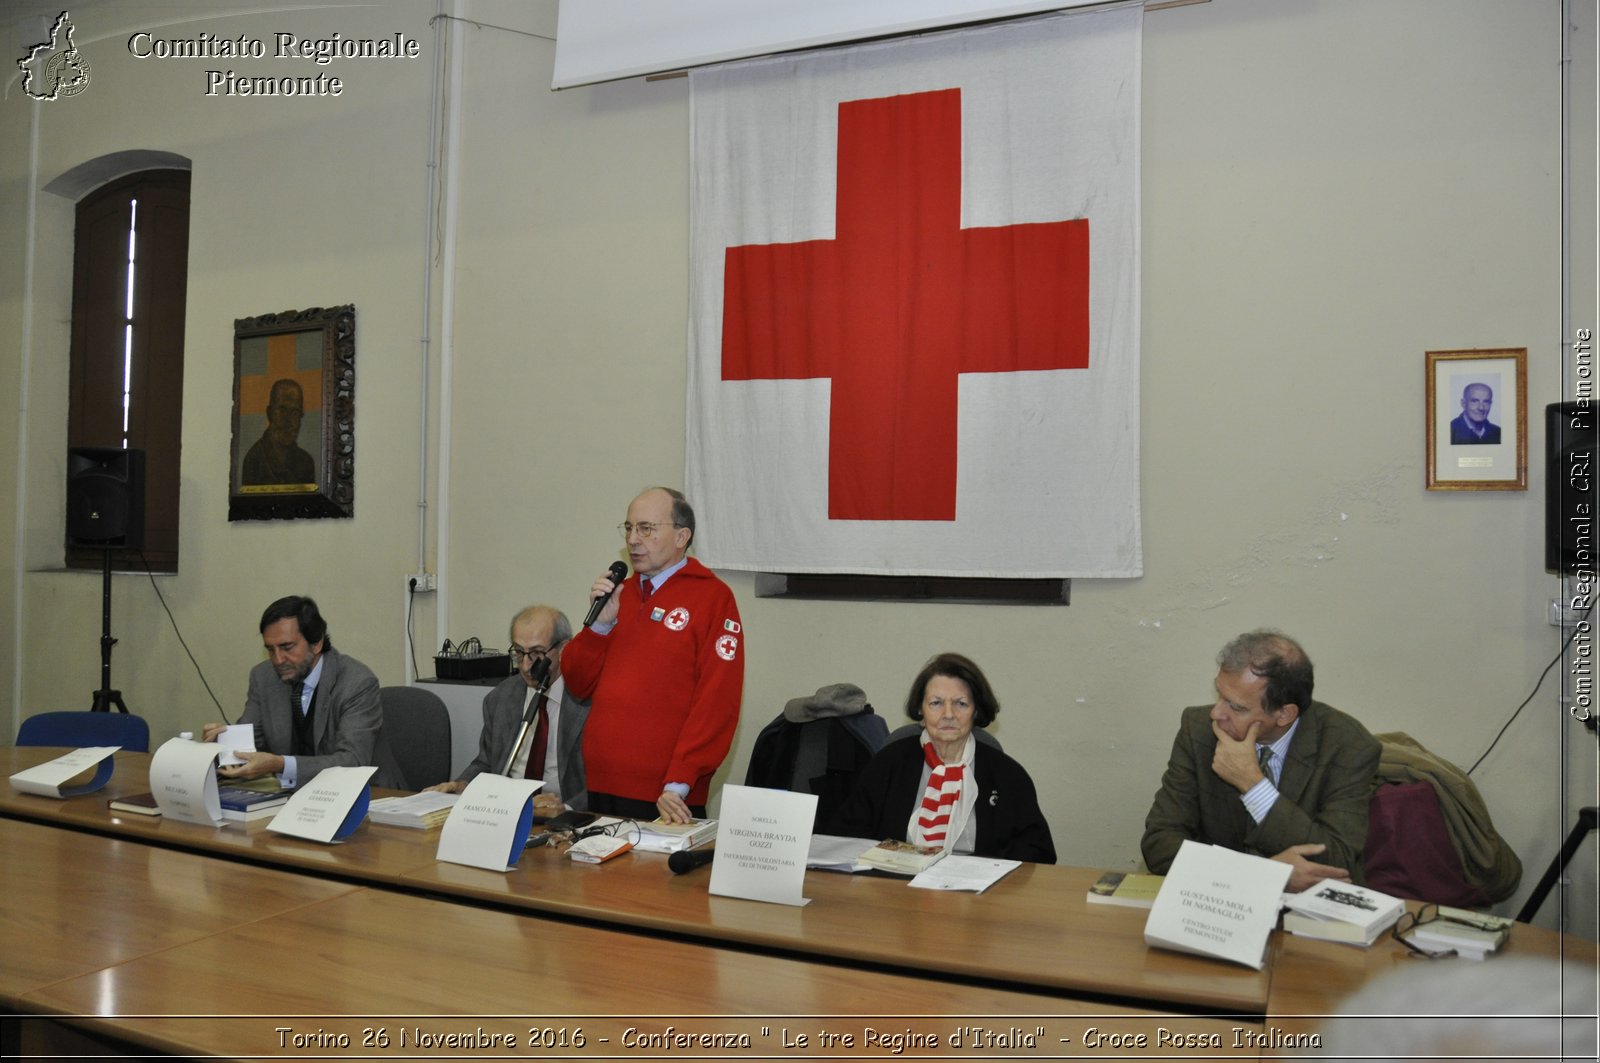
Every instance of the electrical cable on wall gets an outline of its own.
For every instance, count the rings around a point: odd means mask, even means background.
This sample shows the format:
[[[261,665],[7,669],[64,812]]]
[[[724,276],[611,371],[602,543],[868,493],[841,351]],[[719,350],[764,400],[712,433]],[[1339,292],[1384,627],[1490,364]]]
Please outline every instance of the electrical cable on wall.
[[[414,634],[413,627],[414,605],[418,581],[415,576],[408,578],[408,589],[406,611],[405,628],[407,637],[408,651],[410,655],[412,673],[414,677],[420,678],[420,672],[417,666],[414,647]]]
[[[194,666],[202,684],[216,707],[224,722],[231,725],[232,721],[211,689],[202,669],[183,637],[177,623],[160,590],[151,568],[142,551],[139,551],[139,557],[159,601],[167,615],[180,644]]]
[[[1582,622],[1586,621],[1593,608],[1592,604],[1584,613],[1579,623],[1574,624],[1572,633],[1565,641],[1557,654],[1541,673],[1533,689],[1502,727],[1488,747],[1466,772],[1469,777],[1496,746],[1507,730],[1521,712],[1534,698],[1552,668],[1561,661],[1582,627]]]

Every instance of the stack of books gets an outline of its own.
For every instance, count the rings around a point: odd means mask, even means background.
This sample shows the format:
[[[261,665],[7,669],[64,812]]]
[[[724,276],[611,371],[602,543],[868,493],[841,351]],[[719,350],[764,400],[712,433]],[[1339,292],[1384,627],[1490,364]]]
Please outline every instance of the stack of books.
[[[1283,930],[1298,935],[1368,947],[1394,924],[1405,910],[1403,900],[1348,882],[1326,880],[1299,893],[1285,893],[1282,898],[1284,906]]]
[[[1164,876],[1142,873],[1107,871],[1090,887],[1086,898],[1089,903],[1116,905],[1148,909],[1152,907],[1164,881]]]
[[[717,819],[696,820],[688,824],[667,823],[659,820],[638,823],[640,835],[634,846],[642,851],[670,853],[694,848],[714,839],[717,832]]]
[[[422,830],[431,830],[441,827],[450,814],[460,795],[431,791],[425,791],[409,795],[382,798],[369,802],[368,815],[372,823]]]
[[[1430,951],[1452,950],[1465,959],[1483,960],[1507,940],[1514,920],[1447,906],[1438,906],[1438,918],[1421,923],[1404,936],[1417,947]]]
[[[286,792],[279,782],[276,775],[269,774],[255,778],[246,780],[224,780],[219,777],[219,785],[264,792]]]
[[[218,793],[223,820],[234,822],[248,822],[273,816],[287,803],[291,795],[291,791],[264,792],[260,790],[238,786],[229,785],[219,787]]]

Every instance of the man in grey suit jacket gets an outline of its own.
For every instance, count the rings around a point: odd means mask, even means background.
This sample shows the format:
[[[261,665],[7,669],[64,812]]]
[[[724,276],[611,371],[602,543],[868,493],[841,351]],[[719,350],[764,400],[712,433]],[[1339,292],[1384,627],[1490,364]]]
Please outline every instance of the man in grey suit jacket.
[[[550,606],[538,605],[525,608],[513,618],[510,628],[511,651],[519,673],[496,685],[484,699],[482,728],[478,754],[457,779],[429,788],[459,794],[471,780],[482,772],[543,779],[546,784],[535,797],[535,814],[548,818],[567,808],[586,810],[588,805],[581,740],[590,705],[567,692],[560,670],[561,652],[573,633],[567,616]],[[548,661],[546,703],[547,733],[544,765],[527,768],[536,741],[539,706],[533,702],[540,680],[540,661]],[[524,711],[530,712],[531,721],[512,761],[512,747],[521,731]]]
[[[1297,642],[1276,632],[1259,631],[1240,635],[1219,653],[1215,705],[1186,708],[1161,785],[1148,814],[1141,846],[1149,870],[1165,875],[1183,840],[1190,839],[1269,857],[1293,866],[1288,890],[1300,891],[1324,879],[1360,881],[1370,798],[1375,785],[1380,745],[1357,720],[1311,698],[1314,669]]]
[[[363,664],[334,650],[327,634],[327,624],[312,598],[291,595],[273,602],[261,616],[260,630],[269,659],[255,666],[250,673],[246,707],[237,722],[255,725],[257,751],[240,754],[245,764],[218,768],[223,777],[244,780],[276,773],[283,785],[292,788],[309,782],[325,767],[377,765],[372,785],[398,788],[406,785],[381,732],[382,717],[376,676]],[[224,725],[210,722],[203,728],[203,741],[214,741]],[[301,704],[293,705],[298,692]]]

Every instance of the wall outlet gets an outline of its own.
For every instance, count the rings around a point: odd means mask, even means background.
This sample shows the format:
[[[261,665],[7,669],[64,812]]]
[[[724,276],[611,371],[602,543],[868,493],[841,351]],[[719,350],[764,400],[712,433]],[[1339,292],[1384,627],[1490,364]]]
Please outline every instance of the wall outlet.
[[[1586,610],[1572,608],[1569,601],[1557,598],[1550,600],[1548,604],[1547,621],[1551,626],[1564,627],[1574,627],[1587,618]]]
[[[437,574],[427,572],[420,572],[418,573],[408,574],[404,577],[403,584],[407,591],[412,591],[416,593],[437,592]],[[412,585],[413,579],[415,583],[414,589]]]

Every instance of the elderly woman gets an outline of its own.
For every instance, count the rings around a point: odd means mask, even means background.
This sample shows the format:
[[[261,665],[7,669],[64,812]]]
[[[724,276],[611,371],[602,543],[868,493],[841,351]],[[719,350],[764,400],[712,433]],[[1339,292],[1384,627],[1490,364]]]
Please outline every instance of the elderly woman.
[[[943,653],[930,660],[913,682],[906,703],[906,714],[924,725],[921,733],[887,743],[861,771],[853,793],[835,822],[834,832],[847,836],[908,841],[920,845],[942,846],[945,851],[1052,864],[1057,860],[1049,828],[1040,810],[1032,781],[1022,766],[990,744],[977,742],[972,727],[987,727],[1001,708],[982,672],[969,658],[953,653]]]

